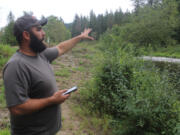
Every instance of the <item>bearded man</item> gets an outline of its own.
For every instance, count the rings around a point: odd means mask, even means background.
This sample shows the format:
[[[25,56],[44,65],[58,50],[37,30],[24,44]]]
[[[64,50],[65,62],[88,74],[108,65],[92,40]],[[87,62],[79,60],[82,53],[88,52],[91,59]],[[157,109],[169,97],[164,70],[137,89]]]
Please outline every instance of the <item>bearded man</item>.
[[[16,52],[10,59],[4,67],[3,73],[3,77],[5,88],[5,95],[8,108],[10,112],[11,134],[14,135],[54,135],[61,127],[61,115],[60,104],[64,102],[71,95],[62,95],[67,90],[58,90],[56,83],[55,77],[50,63],[57,58],[72,48],[82,39],[89,39],[93,40],[93,38],[87,35],[91,32],[91,29],[86,29],[79,35],[69,40],[60,43],[56,46],[51,48],[47,48],[43,42],[45,35],[45,33],[42,28],[47,22],[47,19],[38,20],[33,16],[26,14],[16,20],[14,27],[14,34],[19,44],[19,48]]]

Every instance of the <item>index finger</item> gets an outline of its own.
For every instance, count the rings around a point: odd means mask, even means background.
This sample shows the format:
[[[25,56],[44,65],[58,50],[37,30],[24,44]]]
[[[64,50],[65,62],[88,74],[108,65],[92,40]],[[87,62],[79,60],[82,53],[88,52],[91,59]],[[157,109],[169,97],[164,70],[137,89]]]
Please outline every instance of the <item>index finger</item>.
[[[67,91],[67,89],[63,89],[65,90],[59,90],[59,92],[63,93]]]
[[[94,38],[89,36],[86,38],[93,40],[94,40]]]

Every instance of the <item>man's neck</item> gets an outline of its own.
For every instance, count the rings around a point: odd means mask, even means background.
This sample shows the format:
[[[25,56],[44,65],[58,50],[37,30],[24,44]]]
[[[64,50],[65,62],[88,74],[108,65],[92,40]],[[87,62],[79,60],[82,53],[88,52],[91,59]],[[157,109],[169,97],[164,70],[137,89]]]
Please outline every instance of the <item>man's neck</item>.
[[[20,52],[26,55],[31,56],[35,56],[38,55],[31,50],[32,49],[26,48],[22,48],[22,47],[19,49],[19,53]]]

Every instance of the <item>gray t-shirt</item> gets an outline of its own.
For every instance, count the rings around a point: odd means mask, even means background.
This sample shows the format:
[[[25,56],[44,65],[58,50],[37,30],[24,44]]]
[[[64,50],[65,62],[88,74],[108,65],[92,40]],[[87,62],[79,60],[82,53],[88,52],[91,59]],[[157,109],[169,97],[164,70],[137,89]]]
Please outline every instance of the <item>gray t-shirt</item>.
[[[56,83],[56,82],[52,68],[50,64],[58,55],[58,51],[56,47],[52,48],[48,48],[44,51],[36,56],[28,56],[18,51],[12,56],[5,66],[3,72],[3,76],[5,88],[5,92],[7,107],[10,107],[21,104],[25,102],[30,98],[33,99],[37,99],[49,97],[53,95],[58,89]],[[51,135],[56,133],[60,129],[61,125],[61,121],[60,106],[58,105],[53,105],[38,111],[31,114],[18,116],[11,115],[11,129],[12,135]]]

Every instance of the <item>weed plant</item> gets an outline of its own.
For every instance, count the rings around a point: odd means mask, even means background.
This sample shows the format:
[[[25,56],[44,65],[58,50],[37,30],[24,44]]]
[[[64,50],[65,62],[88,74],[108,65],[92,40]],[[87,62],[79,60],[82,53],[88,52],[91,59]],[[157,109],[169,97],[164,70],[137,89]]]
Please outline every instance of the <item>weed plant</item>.
[[[179,45],[175,45],[177,46],[168,46],[165,48],[160,47],[150,53],[150,55],[155,56],[164,57],[179,58],[180,58],[180,52],[179,54],[180,50],[180,49]]]
[[[11,47],[8,45],[4,45],[0,44],[0,68],[1,70],[4,65],[16,50],[16,48],[12,47]]]
[[[5,45],[0,44],[0,71],[1,71],[4,65],[8,60],[13,53],[15,52],[16,48],[12,47],[14,48],[9,47],[11,46]],[[2,84],[0,84],[0,107],[5,107],[4,90],[4,89],[2,85]],[[2,83],[1,79],[0,82],[0,83]]]
[[[0,87],[0,109],[2,107],[3,109],[6,105],[4,92],[4,87]]]
[[[172,88],[174,87],[170,80],[168,76],[168,72],[159,72],[159,69],[155,68],[152,63],[148,63],[148,64],[141,60],[134,57],[137,53],[131,45],[127,45],[126,47],[121,48],[117,48],[109,47],[101,60],[101,64],[98,63],[94,73],[94,77],[86,84],[86,90],[81,92],[84,101],[83,104],[87,104],[92,112],[96,111],[103,115],[103,114],[107,114],[113,117],[110,126],[113,130],[112,135],[175,135],[180,132],[179,129],[179,102],[177,98],[176,91]]]
[[[16,50],[18,48],[14,47],[10,47],[9,45],[4,45],[0,44],[0,73],[2,69],[5,64]],[[4,93],[4,89],[1,79],[0,82],[1,83],[0,86],[0,108],[5,108],[6,105]],[[9,127],[9,123],[5,122],[7,121],[3,122],[2,120],[1,125],[2,127],[0,129],[0,135],[10,135]]]
[[[10,133],[9,129],[4,129],[0,131],[0,135],[10,135]]]

